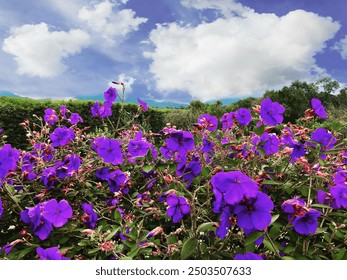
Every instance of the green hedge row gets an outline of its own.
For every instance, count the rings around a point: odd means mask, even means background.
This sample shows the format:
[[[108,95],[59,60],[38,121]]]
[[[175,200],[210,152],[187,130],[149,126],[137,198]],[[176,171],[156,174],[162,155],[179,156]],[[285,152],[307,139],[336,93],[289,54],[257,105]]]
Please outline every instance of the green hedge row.
[[[34,115],[43,118],[45,108],[52,108],[59,112],[60,105],[65,105],[71,112],[78,113],[82,117],[84,122],[78,126],[83,127],[90,127],[90,132],[93,132],[97,129],[105,125],[109,125],[109,122],[105,122],[98,118],[92,118],[90,108],[94,103],[95,101],[70,100],[66,101],[36,100],[26,98],[0,97],[0,129],[4,130],[3,134],[7,135],[6,142],[16,148],[23,149],[28,146],[28,142],[26,138],[25,132],[19,124],[23,122],[27,119],[31,124],[38,123],[38,119]],[[166,110],[154,109],[150,108],[147,112],[141,113],[138,119],[139,123],[145,124],[147,129],[153,132],[157,132],[161,130],[165,124],[165,118]],[[121,125],[127,123],[131,116],[137,114],[138,108],[138,104],[124,104],[124,110],[125,114],[122,114],[122,121]],[[111,123],[116,124],[121,108],[121,104],[115,103],[112,108],[113,114],[109,119]]]

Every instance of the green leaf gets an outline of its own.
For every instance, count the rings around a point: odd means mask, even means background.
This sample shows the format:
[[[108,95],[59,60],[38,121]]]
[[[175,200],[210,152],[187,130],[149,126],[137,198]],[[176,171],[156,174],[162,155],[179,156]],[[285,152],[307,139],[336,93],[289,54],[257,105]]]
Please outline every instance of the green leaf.
[[[331,209],[331,207],[327,205],[321,204],[313,204],[310,206],[314,207],[327,209]]]
[[[275,215],[273,215],[271,221],[270,225],[274,223],[279,217],[281,215],[277,214]]]
[[[63,244],[67,242],[69,239],[69,237],[63,237],[59,239],[59,244]]]
[[[245,240],[245,246],[247,246],[253,243],[263,235],[263,232],[261,231],[255,231],[257,232],[253,232],[249,234]]]
[[[119,229],[120,228],[117,228],[113,230],[106,236],[105,241],[107,241],[111,239],[117,232]]]
[[[113,217],[116,222],[120,224],[122,222],[122,218],[121,214],[118,210],[114,210]]]
[[[285,254],[289,254],[295,251],[295,248],[293,246],[289,246],[285,248],[284,252]]]
[[[120,258],[120,260],[131,260],[134,258],[127,256],[123,256],[125,257]]]
[[[99,248],[96,248],[89,250],[87,253],[90,255],[95,253],[99,251],[101,249]]]
[[[141,248],[142,247],[137,247],[135,248],[127,254],[127,256],[133,258],[137,255]]]
[[[174,235],[169,235],[168,240],[168,244],[176,244],[177,242],[177,237]]]
[[[133,250],[134,248],[135,246],[136,248],[136,243],[131,242],[126,240],[121,241],[127,246],[131,249],[129,250]]]
[[[253,131],[259,136],[263,134],[265,130],[265,128],[264,124],[263,124],[259,126],[254,128]]]
[[[37,247],[35,246],[31,246],[33,247],[29,247],[24,249],[20,251],[17,257],[17,259],[21,259],[26,255],[32,251]]]
[[[208,168],[207,167],[203,167],[202,170],[202,172],[201,172],[204,178],[207,178],[210,174],[210,172]]]
[[[277,181],[267,180],[262,181],[262,184],[265,185],[283,185],[283,182]]]
[[[84,247],[89,245],[89,242],[87,241],[80,241],[77,245],[81,247]]]
[[[272,245],[268,239],[266,239],[268,238],[264,239],[263,243],[265,246],[266,247],[271,251],[275,253],[276,253],[276,249],[278,252],[280,249],[283,250],[283,247],[278,242],[274,241],[273,242],[273,243],[275,247],[275,249]]]
[[[183,244],[181,252],[181,258],[182,260],[186,259],[194,253],[198,244],[198,240],[194,237],[190,237],[192,238],[187,239]]]
[[[5,184],[5,187],[7,191],[11,194],[11,196],[15,193],[15,189],[14,186],[7,184]]]
[[[334,259],[337,260],[342,260],[346,258],[344,258],[346,253],[346,248],[341,248],[338,253],[334,255]]]
[[[205,232],[210,230],[211,228],[215,227],[216,223],[214,222],[205,222],[207,223],[200,224],[197,229],[198,232]]]
[[[149,165],[147,165],[142,168],[144,172],[148,172],[147,173],[149,172],[153,169],[155,165],[153,164]]]

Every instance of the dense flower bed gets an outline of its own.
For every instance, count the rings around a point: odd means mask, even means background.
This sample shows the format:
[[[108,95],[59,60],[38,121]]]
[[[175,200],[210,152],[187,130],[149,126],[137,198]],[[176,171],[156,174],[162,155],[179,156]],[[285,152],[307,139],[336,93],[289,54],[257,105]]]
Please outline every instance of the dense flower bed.
[[[283,124],[284,106],[267,98],[251,111],[245,108],[225,114],[220,120],[208,114],[201,115],[190,131],[179,130],[169,124],[157,133],[145,131],[137,121],[137,114],[127,128],[119,128],[117,124],[111,124],[115,129],[90,134],[87,128],[78,128],[84,118],[62,106],[58,113],[50,107],[46,109],[40,123],[34,125],[26,121],[21,124],[26,132],[32,149],[19,151],[4,142],[0,151],[0,257],[7,259],[271,259],[346,259],[347,230],[345,229],[347,200],[347,160],[346,143],[338,134],[323,128],[312,129],[298,124]],[[112,104],[120,98],[115,88],[108,88],[103,105],[95,102],[90,112],[94,118],[106,118],[112,115]],[[303,125],[328,117],[319,99],[311,99],[312,108],[307,110],[302,120]],[[147,104],[140,100],[138,114],[148,110]]]

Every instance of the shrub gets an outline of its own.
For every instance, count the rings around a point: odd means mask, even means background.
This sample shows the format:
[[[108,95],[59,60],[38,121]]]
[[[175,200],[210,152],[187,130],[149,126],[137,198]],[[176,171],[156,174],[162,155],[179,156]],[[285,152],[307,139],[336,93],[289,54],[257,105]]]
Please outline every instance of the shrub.
[[[141,106],[130,113],[108,101],[93,106],[93,111],[80,116],[83,120],[93,114],[93,120],[111,124],[94,130],[82,126],[81,119],[69,108],[62,107],[57,110],[46,110],[44,118],[34,125],[29,121],[22,124],[28,136],[30,146],[24,150],[18,150],[5,143],[0,150],[0,215],[1,257],[7,259],[241,259],[346,259],[346,215],[347,199],[346,140],[336,138],[333,132],[321,127],[313,129],[305,126],[281,123],[283,110],[280,104],[268,99],[251,111],[228,112],[220,120],[220,130],[216,124],[217,118],[208,114],[201,115],[190,130],[177,129],[167,125],[157,133],[146,130],[145,107]],[[303,124],[307,124],[318,117],[312,108]],[[110,117],[116,110],[120,119],[110,122]]]

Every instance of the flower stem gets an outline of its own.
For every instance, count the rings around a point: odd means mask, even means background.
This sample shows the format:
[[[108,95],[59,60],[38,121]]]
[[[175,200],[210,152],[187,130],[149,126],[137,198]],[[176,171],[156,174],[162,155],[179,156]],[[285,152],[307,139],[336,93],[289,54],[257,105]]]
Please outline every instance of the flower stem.
[[[265,231],[265,235],[266,235],[269,241],[277,256],[281,259],[282,259],[281,254],[280,256],[279,250],[276,246],[273,241],[269,235],[267,231]]]

